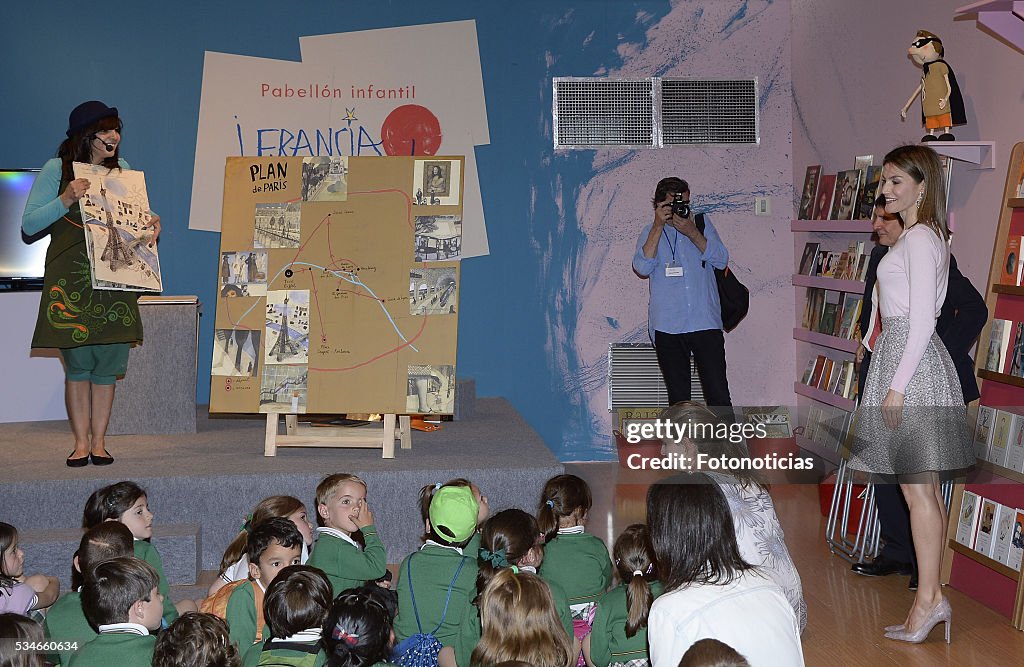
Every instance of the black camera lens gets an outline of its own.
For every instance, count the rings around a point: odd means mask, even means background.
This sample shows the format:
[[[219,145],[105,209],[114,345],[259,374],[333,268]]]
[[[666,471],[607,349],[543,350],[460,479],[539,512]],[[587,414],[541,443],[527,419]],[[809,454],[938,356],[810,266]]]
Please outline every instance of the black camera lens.
[[[690,204],[689,200],[683,198],[682,194],[676,194],[673,199],[672,208],[673,214],[683,218],[688,218],[690,215]]]

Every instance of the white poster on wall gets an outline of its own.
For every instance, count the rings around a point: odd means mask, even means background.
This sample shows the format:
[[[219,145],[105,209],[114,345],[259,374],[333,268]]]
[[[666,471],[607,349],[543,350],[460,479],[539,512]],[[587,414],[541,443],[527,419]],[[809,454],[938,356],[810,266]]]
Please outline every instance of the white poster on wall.
[[[231,156],[308,156],[465,155],[462,257],[487,255],[488,245],[474,147],[490,143],[475,21],[442,23],[305,37],[300,38],[302,61],[298,62],[207,52],[205,56],[189,228],[219,232],[225,158]]]

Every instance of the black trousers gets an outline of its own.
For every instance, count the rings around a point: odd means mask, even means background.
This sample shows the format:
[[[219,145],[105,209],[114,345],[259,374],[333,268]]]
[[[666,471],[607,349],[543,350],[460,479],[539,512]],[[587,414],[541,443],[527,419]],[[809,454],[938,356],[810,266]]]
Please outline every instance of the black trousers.
[[[911,563],[916,570],[916,560],[911,533],[909,509],[898,484],[876,484],[874,488],[882,539],[884,544],[878,556],[901,563]],[[859,394],[862,396],[872,353],[866,352],[861,363],[858,379],[859,385]]]
[[[656,331],[654,342],[660,368],[667,388],[669,404],[691,400],[691,367],[690,358],[692,353],[702,387],[706,404],[711,407],[732,407],[727,377],[723,330],[705,330],[688,333],[674,334]]]

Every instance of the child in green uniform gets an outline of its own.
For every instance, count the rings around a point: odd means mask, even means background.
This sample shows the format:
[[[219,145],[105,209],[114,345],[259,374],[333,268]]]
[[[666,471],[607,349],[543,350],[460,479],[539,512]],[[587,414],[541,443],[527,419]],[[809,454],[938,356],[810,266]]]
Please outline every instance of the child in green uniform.
[[[153,667],[242,667],[241,659],[236,645],[230,641],[228,627],[224,620],[210,613],[190,612],[182,615],[164,631],[160,633],[155,646],[152,663]]]
[[[395,627],[396,639],[401,642],[419,633],[433,633],[446,652],[453,652],[459,667],[468,667],[470,655],[480,636],[479,616],[473,601],[476,595],[477,559],[464,553],[464,549],[476,534],[479,506],[470,488],[463,486],[443,486],[433,494],[429,509],[429,535],[424,545],[404,560],[400,567],[396,586],[399,604]],[[408,645],[398,647],[396,652],[402,653]]]
[[[159,585],[164,607],[163,617],[165,626],[177,618],[179,614],[188,611],[196,611],[197,607],[192,600],[184,600],[176,604],[172,601],[160,555],[149,541],[152,537],[154,516],[149,508],[147,494],[139,485],[129,481],[123,481],[97,490],[88,498],[83,514],[82,528],[89,529],[107,520],[116,520],[126,525],[131,531],[135,540],[134,545],[134,554],[154,567],[159,577]]]
[[[591,492],[585,481],[574,475],[563,474],[553,477],[545,485],[540,502],[537,517],[540,530],[545,536],[545,558],[538,572],[546,581],[560,584],[568,595],[574,626],[574,649],[582,667],[583,658],[580,652],[583,640],[590,631],[597,600],[608,588],[611,582],[611,563],[606,545],[597,537],[584,532],[584,527],[592,502]]]
[[[308,561],[309,565],[320,569],[327,575],[336,596],[347,589],[361,587],[367,580],[374,580],[385,575],[387,554],[373,524],[373,515],[366,502],[366,483],[357,476],[344,473],[329,475],[317,485],[316,495],[318,519],[321,525],[317,530],[317,542]]]
[[[369,586],[344,593],[334,600],[323,624],[322,641],[327,653],[327,667],[386,667],[394,637],[392,630],[393,619],[388,604],[390,599]]]
[[[653,565],[654,558],[646,526],[642,524],[633,524],[626,528],[616,541],[613,548],[616,567],[621,584],[604,594],[598,601],[591,633],[584,639],[583,650],[589,664],[598,667],[642,667],[649,664],[647,645],[647,620],[653,601],[664,591]]]
[[[332,600],[330,584],[323,572],[307,565],[295,565],[284,568],[268,588],[264,603],[264,613],[269,637],[265,642],[253,645],[245,654],[243,664],[247,667],[255,667],[259,665],[292,665],[296,667],[321,667],[327,658],[320,645],[322,625]]]
[[[264,636],[262,612],[265,592],[276,577],[285,567],[300,564],[303,537],[292,521],[284,518],[276,517],[267,520],[254,529],[248,539],[247,554],[249,561],[249,580],[237,585],[231,592],[226,605],[225,618],[228,624],[231,640],[237,644],[242,655],[256,642]]]
[[[477,586],[478,596],[482,594],[486,585],[497,572],[504,568],[511,567],[520,572],[536,573],[544,558],[544,549],[536,519],[525,511],[518,509],[507,509],[493,516],[484,523],[479,533],[478,566]],[[572,620],[567,596],[563,588],[555,582],[548,582],[559,618],[568,637],[573,638]]]
[[[47,658],[56,665],[68,665],[73,652],[70,647],[76,643],[80,646],[96,637],[97,633],[88,622],[81,604],[80,588],[76,588],[63,596],[49,609],[43,625],[46,638],[52,642],[69,647],[60,653],[51,655]],[[96,526],[84,534],[73,560],[73,565],[80,578],[101,562],[114,558],[133,555],[133,537],[126,525],[109,520]]]
[[[162,626],[163,600],[158,588],[160,576],[149,563],[135,557],[120,557],[99,563],[88,572],[81,593],[82,606],[88,620],[98,631],[98,636],[87,643],[71,658],[70,664],[74,667],[108,667],[112,665],[151,665],[156,638],[150,634]]]
[[[429,538],[430,529],[429,518],[429,507],[434,493],[442,487],[463,486],[471,490],[478,505],[477,525],[481,527],[490,515],[489,501],[477,485],[464,478],[455,478],[443,484],[437,483],[423,486],[419,494],[419,508],[424,526],[425,534],[421,537],[424,541]],[[470,555],[475,554],[479,547],[479,534],[478,532],[466,547],[466,553]]]

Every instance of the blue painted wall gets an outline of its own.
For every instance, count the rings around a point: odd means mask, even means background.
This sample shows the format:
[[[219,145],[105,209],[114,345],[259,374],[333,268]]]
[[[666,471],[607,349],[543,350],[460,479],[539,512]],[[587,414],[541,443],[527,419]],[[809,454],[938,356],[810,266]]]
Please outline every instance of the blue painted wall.
[[[204,50],[272,58],[299,60],[298,36],[465,19],[476,19],[492,144],[476,151],[492,254],[463,262],[458,368],[461,376],[475,378],[480,396],[507,396],[563,460],[610,458],[607,435],[580,394],[600,392],[604,382],[601,367],[590,367],[575,354],[562,354],[551,335],[553,320],[563,320],[556,328],[571,334],[576,325],[573,300],[586,279],[575,274],[582,247],[588,241],[576,222],[577,197],[594,171],[594,153],[586,151],[555,155],[550,143],[551,75],[587,76],[616,69],[647,42],[651,28],[674,8],[667,2],[526,0],[516,3],[448,2],[351,2],[285,3],[257,0],[242,2],[184,2],[169,3],[110,2],[98,5],[64,2],[6,4],[0,39],[3,46],[4,136],[0,153],[0,167],[37,167],[54,154],[73,106],[86,99],[100,99],[119,108],[125,124],[122,155],[146,174],[152,207],[162,215],[161,256],[167,294],[198,294],[206,307],[201,330],[199,402],[207,400],[219,234],[187,230]],[[729,2],[731,16],[722,40],[773,3]],[[783,192],[788,206],[788,128],[778,140],[786,146],[786,165],[770,184],[754,183],[750,190]],[[658,53],[641,77],[678,71],[682,58]],[[630,196],[643,208],[652,180]],[[644,322],[625,322],[626,336],[636,336]],[[784,46],[786,68],[780,91],[788,98],[788,52]],[[646,286],[637,283],[632,299],[646,301]],[[693,22],[699,21],[701,3],[681,3],[691,7]],[[626,165],[637,152],[622,152],[618,164]],[[772,31],[788,31],[788,4],[783,23]],[[736,197],[736,212],[751,204]],[[618,327],[620,317],[610,312],[608,322]],[[221,181],[202,186],[221,189]],[[726,172],[737,167],[718,164]]]

